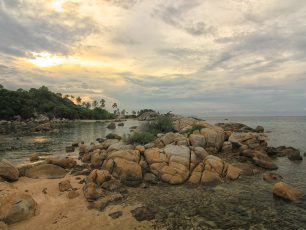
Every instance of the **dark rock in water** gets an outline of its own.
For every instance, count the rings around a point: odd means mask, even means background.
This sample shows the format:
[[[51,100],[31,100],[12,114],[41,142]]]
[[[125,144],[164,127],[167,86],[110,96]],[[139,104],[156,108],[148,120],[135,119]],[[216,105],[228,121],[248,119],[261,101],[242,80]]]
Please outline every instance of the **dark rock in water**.
[[[75,142],[70,145],[73,147],[78,147],[79,145],[79,143],[77,142]]]
[[[96,141],[100,143],[104,142],[106,139],[104,138],[97,138]]]
[[[138,221],[142,221],[147,220],[147,221],[155,219],[155,212],[146,207],[142,206],[144,207],[139,207],[131,211],[132,214],[134,218]]]
[[[270,161],[265,160],[256,158],[253,158],[253,160],[254,164],[265,169],[270,170],[274,170],[278,169],[278,166],[272,162]]]
[[[306,157],[306,152],[304,152],[303,156]]]
[[[137,129],[137,126],[131,126],[132,127],[128,128],[132,130]]]
[[[66,148],[65,146],[66,153],[73,152],[74,152],[75,149],[74,146],[67,146]]]
[[[41,165],[37,165],[25,170],[25,176],[28,177],[36,179],[56,179],[65,177],[65,176],[67,173],[67,171],[61,167],[51,164],[43,164]]]
[[[123,215],[122,211],[119,211],[111,213],[109,215],[112,219],[116,219],[122,216]]]
[[[105,138],[110,139],[114,139],[121,140],[121,136],[120,136],[116,134],[111,133],[105,136],[107,137]]]
[[[116,124],[113,122],[112,122],[106,127],[109,129],[115,129],[116,128]]]
[[[39,154],[38,153],[34,153],[30,158],[29,160],[32,162],[39,161]]]
[[[124,126],[124,123],[118,123],[118,126]]]
[[[263,180],[267,182],[279,181],[283,179],[284,178],[280,175],[275,173],[266,173],[264,174],[263,175]]]
[[[267,154],[270,156],[282,157],[287,156],[289,160],[295,161],[298,160],[303,160],[302,155],[301,157],[300,152],[299,150],[292,147],[280,146],[278,147],[267,147],[266,150]]]
[[[255,129],[255,131],[259,133],[263,133],[264,131],[264,127],[262,126],[257,126]]]
[[[18,180],[19,176],[19,171],[8,161],[4,159],[1,161],[0,162],[0,177],[2,177],[2,178],[10,181],[14,181]]]

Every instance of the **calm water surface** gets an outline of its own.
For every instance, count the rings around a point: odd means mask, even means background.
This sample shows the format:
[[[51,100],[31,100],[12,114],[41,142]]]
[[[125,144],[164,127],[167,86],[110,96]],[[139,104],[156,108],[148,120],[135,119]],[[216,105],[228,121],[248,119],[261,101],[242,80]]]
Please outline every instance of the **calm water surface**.
[[[141,202],[157,211],[156,228],[165,227],[169,229],[255,229],[276,229],[301,230],[306,229],[306,198],[297,204],[289,203],[273,198],[272,193],[272,184],[264,182],[261,175],[249,177],[244,177],[234,182],[225,182],[213,188],[206,188],[202,186],[191,188],[185,185],[181,186],[151,186],[146,189],[138,188],[128,197],[128,202]],[[64,153],[64,148],[73,142],[82,140],[88,143],[111,132],[121,135],[129,133],[130,126],[139,125],[138,121],[128,120],[123,127],[118,127],[113,131],[106,129],[107,124],[100,122],[84,122],[74,123],[57,133],[51,134],[23,136],[18,139],[15,135],[0,136],[0,158],[5,157],[14,162],[27,161],[29,155],[35,152],[58,154]],[[262,125],[269,134],[269,145],[273,146],[288,145],[299,149],[302,153],[306,152],[306,117],[210,117],[205,119],[210,123],[225,122],[241,122],[254,128],[258,125]],[[305,195],[306,191],[306,160],[298,163],[291,162],[286,158],[278,158],[275,163],[280,167],[276,172],[283,176],[284,181],[294,186]]]

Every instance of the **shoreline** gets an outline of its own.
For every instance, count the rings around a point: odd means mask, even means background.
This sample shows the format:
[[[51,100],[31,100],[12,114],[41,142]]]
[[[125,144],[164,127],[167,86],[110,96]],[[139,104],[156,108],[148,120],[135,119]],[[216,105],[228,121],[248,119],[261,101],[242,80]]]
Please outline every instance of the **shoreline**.
[[[17,230],[47,223],[47,227],[41,227],[41,229],[81,229],[85,228],[95,230],[101,228],[102,223],[107,224],[107,229],[119,229],[124,222],[129,228],[146,229],[174,227],[177,222],[190,227],[196,223],[207,227],[207,229],[223,228],[228,225],[215,219],[219,212],[218,208],[210,211],[214,214],[209,219],[202,215],[198,206],[203,200],[212,199],[216,205],[221,201],[225,202],[229,193],[238,198],[252,199],[253,195],[240,195],[240,188],[248,188],[248,181],[255,181],[254,187],[259,182],[258,192],[254,190],[254,195],[265,196],[268,190],[270,195],[269,202],[275,202],[272,194],[297,204],[305,201],[300,199],[303,194],[295,188],[284,183],[287,175],[272,172],[279,168],[275,163],[278,157],[286,157],[286,161],[300,161],[300,155],[294,148],[286,147],[268,147],[263,128],[259,127],[254,129],[241,124],[221,124],[217,126],[209,124],[202,120],[195,120],[191,118],[175,117],[174,121],[181,132],[175,133],[170,132],[158,135],[154,142],[141,146],[131,145],[116,139],[103,140],[99,143],[89,146],[83,143],[79,143],[79,156],[73,156],[69,153],[64,156],[50,156],[45,161],[18,167],[20,179],[11,184],[16,186],[18,191],[28,193],[36,201],[39,212],[32,217],[17,223],[9,225],[9,229]],[[188,135],[184,131],[191,121],[204,126]],[[133,212],[140,207],[140,216],[150,218],[154,216],[150,221],[136,221]],[[68,179],[72,187],[64,192],[59,191],[60,184]],[[65,175],[57,179],[47,179],[39,177],[46,176],[62,175],[65,171]],[[113,212],[122,212],[118,219],[113,220],[109,215]],[[168,209],[175,213],[175,220],[167,215]],[[77,197],[70,199],[66,196],[71,193],[78,193]],[[231,203],[225,207],[231,209]],[[163,220],[168,221],[163,226]],[[181,207],[177,211],[175,207]]]

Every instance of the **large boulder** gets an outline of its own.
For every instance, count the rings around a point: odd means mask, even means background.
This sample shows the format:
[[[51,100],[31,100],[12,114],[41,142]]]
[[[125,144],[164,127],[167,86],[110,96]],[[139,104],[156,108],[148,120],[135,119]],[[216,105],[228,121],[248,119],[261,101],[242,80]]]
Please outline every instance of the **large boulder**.
[[[300,193],[294,188],[283,182],[279,182],[275,184],[272,189],[273,195],[275,196],[286,200],[295,202],[299,200],[300,196]]]
[[[169,144],[173,144],[171,143],[177,144],[179,142],[187,142],[187,138],[183,135],[178,133],[168,132],[170,133],[167,133],[160,137],[160,139],[165,146]]]
[[[0,221],[3,221],[8,224],[16,223],[29,218],[35,215],[37,211],[37,204],[35,201],[29,194],[22,192],[19,191],[14,187],[13,186],[3,182],[0,182]]]
[[[39,179],[53,179],[64,178],[67,173],[67,171],[61,167],[56,165],[50,164],[43,164],[35,166],[29,168],[25,170],[25,176],[30,178]]]
[[[203,128],[200,133],[205,137],[206,143],[206,147],[212,147],[216,149],[216,150],[220,150],[223,144],[224,140],[224,134],[225,136],[223,129],[219,127],[213,126],[215,127],[207,128]]]
[[[91,155],[90,162],[91,160],[91,167],[94,168],[101,168],[102,165],[104,160],[107,158],[107,154],[105,150],[96,149],[96,151],[95,149]]]
[[[142,181],[142,171],[141,166],[137,163],[133,161],[129,161],[121,158],[115,158],[114,161],[114,168],[112,174],[114,177],[119,179],[123,184],[130,186],[139,185]]]
[[[98,170],[96,169],[91,172],[86,179],[86,182],[89,183],[91,182],[97,184],[99,186],[100,186],[105,182],[111,180],[111,174],[106,170]]]
[[[72,168],[76,165],[76,161],[72,158],[71,157],[59,156],[51,156],[46,159],[46,163],[49,164],[53,164],[59,166],[63,168]]]
[[[120,150],[129,150],[133,149],[133,146],[131,145],[127,145],[127,144],[123,142],[119,142],[114,144],[113,144],[108,147],[107,152],[117,151]]]
[[[265,134],[261,133],[247,133],[233,132],[229,138],[229,141],[232,143],[233,147],[239,148],[240,147],[245,145],[250,149],[258,150],[262,150],[266,148],[267,146],[267,137]]]
[[[280,146],[278,147],[268,147],[267,146],[266,151],[268,155],[273,157],[274,156],[280,157],[287,156],[289,160],[295,161],[298,160],[303,160],[302,156],[301,155],[299,150],[292,147]]]
[[[205,148],[206,146],[206,140],[204,136],[200,134],[191,134],[189,137],[190,144],[195,147],[201,147]]]
[[[19,171],[8,161],[4,159],[0,161],[0,177],[1,177],[6,180],[13,181],[14,181],[18,180],[19,176]]]

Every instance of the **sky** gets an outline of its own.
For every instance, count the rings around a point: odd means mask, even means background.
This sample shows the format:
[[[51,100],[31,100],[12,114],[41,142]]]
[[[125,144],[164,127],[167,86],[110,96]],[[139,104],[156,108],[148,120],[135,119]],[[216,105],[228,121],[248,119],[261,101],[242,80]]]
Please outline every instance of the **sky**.
[[[199,116],[278,115],[306,115],[306,1],[300,0],[137,0],[0,0],[0,83],[6,88],[14,90],[20,88],[26,89],[37,88],[44,85],[53,91],[81,97],[85,101],[105,99],[108,109],[115,101],[119,108],[129,111],[150,108],[163,112],[171,111],[175,113]]]

